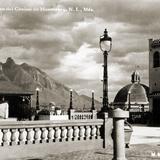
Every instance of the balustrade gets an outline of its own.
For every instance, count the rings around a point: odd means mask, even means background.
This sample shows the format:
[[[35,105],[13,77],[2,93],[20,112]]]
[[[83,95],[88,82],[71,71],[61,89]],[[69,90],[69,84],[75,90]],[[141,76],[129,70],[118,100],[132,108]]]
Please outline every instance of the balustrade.
[[[94,112],[95,113],[89,112],[72,112],[70,118],[71,116],[72,121],[73,119],[78,120],[92,119],[96,119],[96,114],[98,113]]]
[[[91,130],[90,126],[86,126],[85,132],[85,136],[86,140],[90,139],[90,136]]]
[[[74,134],[73,132],[74,140],[78,140],[79,136],[79,130],[78,126],[75,126],[74,129]]]
[[[2,141],[3,139],[3,145],[9,145],[11,141],[11,133],[9,129],[3,129],[3,136]]]
[[[85,130],[84,126],[80,126],[80,140],[83,140],[85,136]]]
[[[55,130],[51,127],[49,127],[48,130],[49,130],[48,135],[48,141],[49,143],[54,141],[55,134]]]
[[[17,129],[12,129],[11,132],[12,132],[11,137],[11,145],[15,145],[18,144],[19,138],[19,133]]]
[[[55,142],[58,142],[60,140],[61,136],[61,129],[58,127],[56,127],[55,130]]]
[[[96,130],[97,132],[96,126],[92,125],[94,126],[91,126],[91,139],[95,139],[96,137]]]
[[[19,139],[19,144],[25,144],[26,140],[27,134],[26,130],[22,128],[22,129],[19,130],[20,134]]]
[[[47,142],[48,138],[48,132],[47,128],[42,128],[42,132],[41,141],[42,143]]]
[[[27,144],[32,144],[34,139],[34,133],[35,133],[32,128],[27,128]]]
[[[20,145],[24,144],[25,145],[29,144],[46,143],[62,142],[67,141],[71,141],[88,140],[97,139],[101,138],[100,129],[103,125],[103,120],[94,120],[80,121],[82,120],[76,121],[71,121],[67,120],[69,121],[57,121],[57,123],[51,123],[51,121],[44,122],[40,121],[24,122],[10,122],[10,124],[1,124],[0,127],[0,146],[16,145]],[[85,117],[80,116],[83,118]]]
[[[62,127],[62,141],[65,141],[67,137],[67,131],[66,127]]]

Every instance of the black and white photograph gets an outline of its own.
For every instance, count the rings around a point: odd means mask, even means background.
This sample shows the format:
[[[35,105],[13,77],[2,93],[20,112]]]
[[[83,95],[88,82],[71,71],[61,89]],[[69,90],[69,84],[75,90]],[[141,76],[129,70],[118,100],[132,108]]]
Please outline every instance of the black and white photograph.
[[[3,160],[143,160],[160,159],[160,43],[160,0],[114,0],[116,1],[107,0],[0,0],[0,159]]]

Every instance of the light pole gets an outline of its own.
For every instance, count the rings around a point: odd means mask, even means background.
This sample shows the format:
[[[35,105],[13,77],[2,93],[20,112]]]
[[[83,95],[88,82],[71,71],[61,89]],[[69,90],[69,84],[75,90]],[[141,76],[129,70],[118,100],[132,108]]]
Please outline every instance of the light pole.
[[[129,90],[128,95],[128,111],[130,111],[131,107],[131,92]]]
[[[103,53],[104,57],[104,64],[103,68],[104,66],[103,77],[103,103],[102,112],[108,112],[109,105],[108,98],[108,63],[107,65],[108,61],[107,63],[108,54],[111,50],[112,46],[112,38],[108,36],[108,33],[106,28],[103,35],[104,36],[100,36],[100,43],[99,41],[100,48]]]
[[[73,109],[72,98],[72,94],[73,90],[71,88],[70,91],[70,109]]]
[[[39,92],[40,90],[37,86],[36,91],[36,110],[37,110],[41,109],[39,107]]]
[[[92,90],[92,103],[91,110],[95,110],[94,99],[94,90]]]

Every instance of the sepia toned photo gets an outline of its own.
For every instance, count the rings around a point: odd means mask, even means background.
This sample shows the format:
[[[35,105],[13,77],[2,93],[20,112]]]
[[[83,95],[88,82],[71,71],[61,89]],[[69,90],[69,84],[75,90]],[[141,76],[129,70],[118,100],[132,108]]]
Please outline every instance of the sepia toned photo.
[[[0,0],[0,117],[0,159],[5,160],[123,160],[141,160],[160,159],[160,62],[160,28],[159,16],[160,2],[157,0],[143,0],[139,1],[119,0],[112,1],[108,0],[89,0],[85,1],[75,0]]]

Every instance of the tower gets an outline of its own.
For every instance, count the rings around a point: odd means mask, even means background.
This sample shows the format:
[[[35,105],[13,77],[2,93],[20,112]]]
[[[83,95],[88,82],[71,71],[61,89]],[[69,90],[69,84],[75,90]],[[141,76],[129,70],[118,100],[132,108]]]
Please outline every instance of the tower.
[[[160,39],[152,40],[154,39],[149,39],[149,85],[150,91],[149,89],[150,100],[149,98],[150,104],[150,110],[152,114],[152,123],[155,125],[160,125]]]

